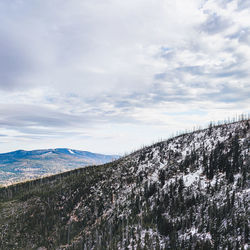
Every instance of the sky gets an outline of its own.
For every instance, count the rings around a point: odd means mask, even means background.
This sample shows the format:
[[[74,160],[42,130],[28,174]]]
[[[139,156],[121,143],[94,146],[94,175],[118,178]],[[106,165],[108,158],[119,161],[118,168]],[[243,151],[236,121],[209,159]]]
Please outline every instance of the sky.
[[[250,0],[128,0],[124,1],[112,0],[14,0],[8,1],[0,0],[0,153],[21,149],[30,150],[34,149],[64,147],[108,154],[120,154],[127,153],[156,141],[167,138],[177,132],[199,126],[206,127],[210,121],[224,120],[237,114],[250,114]]]

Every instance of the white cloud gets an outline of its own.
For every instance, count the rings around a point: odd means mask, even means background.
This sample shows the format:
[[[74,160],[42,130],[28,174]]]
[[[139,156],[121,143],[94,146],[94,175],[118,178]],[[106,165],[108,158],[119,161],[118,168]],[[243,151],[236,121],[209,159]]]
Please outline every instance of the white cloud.
[[[249,82],[250,52],[249,40],[250,34],[250,8],[241,1],[209,0],[145,1],[139,0],[117,1],[113,0],[103,1],[97,0],[89,1],[73,0],[27,1],[16,0],[9,2],[0,1],[0,74],[1,114],[0,123],[3,130],[5,143],[0,144],[0,151],[6,151],[22,146],[39,147],[67,146],[81,148],[88,147],[93,151],[120,151],[127,150],[133,145],[142,145],[177,130],[193,127],[194,124],[206,124],[212,119],[218,119],[243,112],[249,112],[249,97],[250,89]],[[143,138],[143,133],[148,134],[147,138]]]

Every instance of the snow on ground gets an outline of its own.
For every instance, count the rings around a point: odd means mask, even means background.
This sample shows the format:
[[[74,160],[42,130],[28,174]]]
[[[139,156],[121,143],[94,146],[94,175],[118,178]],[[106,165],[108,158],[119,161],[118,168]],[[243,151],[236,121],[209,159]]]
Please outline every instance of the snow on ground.
[[[41,155],[45,156],[53,154],[53,153],[54,152],[51,151],[47,152]]]
[[[69,153],[74,154],[76,153],[74,152],[70,149],[68,149]]]
[[[191,186],[194,183],[198,183],[201,173],[202,175],[202,170],[201,168],[196,171],[183,176],[184,185],[187,187]]]

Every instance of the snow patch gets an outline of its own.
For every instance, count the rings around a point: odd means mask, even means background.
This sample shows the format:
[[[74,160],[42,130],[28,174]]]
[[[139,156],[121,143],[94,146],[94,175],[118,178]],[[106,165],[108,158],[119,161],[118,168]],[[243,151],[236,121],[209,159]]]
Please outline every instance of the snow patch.
[[[199,178],[202,173],[202,169],[201,168],[195,172],[191,173],[188,174],[183,176],[183,181],[185,186],[187,187],[191,186],[194,182],[198,182],[199,180]]]
[[[74,152],[70,149],[68,149],[69,153],[71,154],[75,154],[75,152]]]

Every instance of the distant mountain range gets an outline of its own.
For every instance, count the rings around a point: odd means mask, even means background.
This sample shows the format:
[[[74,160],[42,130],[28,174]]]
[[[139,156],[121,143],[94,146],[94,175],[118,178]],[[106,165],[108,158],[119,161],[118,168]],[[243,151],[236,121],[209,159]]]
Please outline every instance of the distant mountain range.
[[[19,150],[12,152],[0,154],[0,184],[9,184],[20,181],[44,176],[58,173],[70,170],[89,165],[97,165],[106,163],[119,158],[119,155],[108,155],[93,153],[86,151],[75,150],[66,148],[57,148],[55,149],[48,149],[27,151],[23,150]]]

